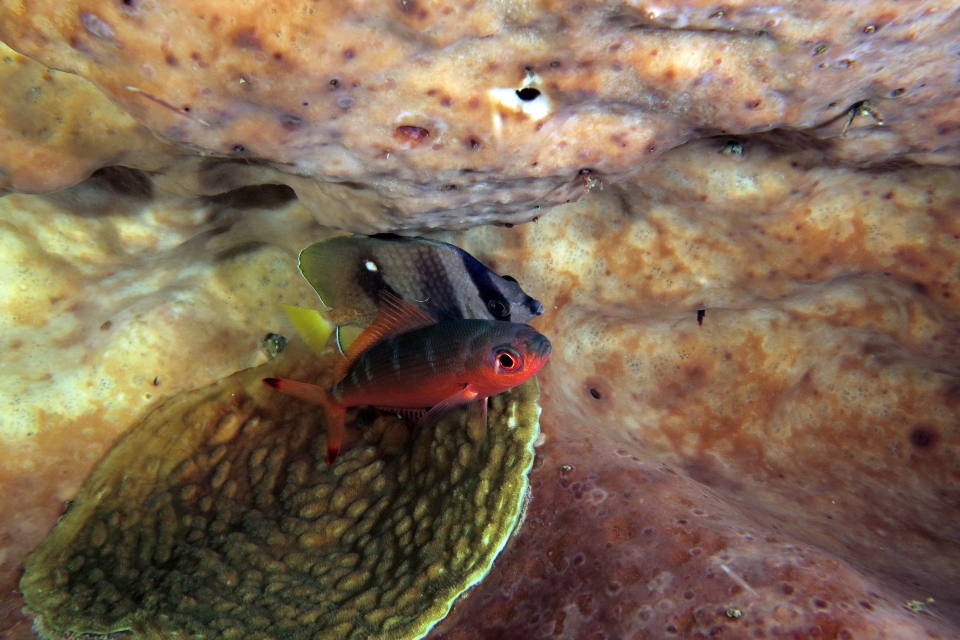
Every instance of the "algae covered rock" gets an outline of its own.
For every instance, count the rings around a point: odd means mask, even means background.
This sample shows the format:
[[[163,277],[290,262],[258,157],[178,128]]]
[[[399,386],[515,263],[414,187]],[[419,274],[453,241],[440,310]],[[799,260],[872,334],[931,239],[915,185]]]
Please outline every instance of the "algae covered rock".
[[[357,411],[346,451],[334,467],[325,466],[326,437],[317,408],[274,392],[260,382],[268,375],[318,376],[323,366],[306,363],[293,346],[271,362],[168,401],[123,439],[96,469],[57,528],[27,560],[21,588],[42,634],[49,637],[68,637],[75,633],[106,634],[127,629],[142,637],[198,636],[228,638],[420,638],[447,613],[455,598],[486,574],[520,519],[539,429],[538,387],[536,379],[490,400],[488,432],[467,428],[467,414],[450,416],[411,435],[400,418],[370,410]]]

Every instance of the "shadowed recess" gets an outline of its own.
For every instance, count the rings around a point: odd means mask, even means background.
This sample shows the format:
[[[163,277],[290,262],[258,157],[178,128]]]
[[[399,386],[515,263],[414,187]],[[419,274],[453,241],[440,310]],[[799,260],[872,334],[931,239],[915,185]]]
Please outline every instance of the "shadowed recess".
[[[91,176],[79,184],[45,196],[47,200],[69,212],[82,216],[95,216],[107,214],[133,214],[154,200],[154,184],[149,173],[137,169],[120,166],[106,166],[93,172]]]
[[[291,187],[280,184],[264,184],[240,187],[227,192],[202,198],[205,202],[222,207],[241,209],[273,209],[278,208],[296,199],[296,194]]]
[[[265,376],[316,377],[318,370],[302,363],[302,343],[264,366],[236,374],[210,387],[178,396],[155,411],[111,452],[88,479],[70,511],[28,561],[21,589],[44,637],[66,638],[75,633],[104,634],[128,629],[149,639],[181,634],[211,638],[420,638],[447,613],[454,599],[487,573],[518,521],[534,456],[532,444],[539,433],[538,387],[535,379],[491,400],[487,435],[467,427],[469,412],[448,417],[408,438],[407,425],[396,416],[366,410],[357,413],[353,442],[332,468],[325,465],[326,440],[319,415],[311,406],[274,392],[260,382]]]

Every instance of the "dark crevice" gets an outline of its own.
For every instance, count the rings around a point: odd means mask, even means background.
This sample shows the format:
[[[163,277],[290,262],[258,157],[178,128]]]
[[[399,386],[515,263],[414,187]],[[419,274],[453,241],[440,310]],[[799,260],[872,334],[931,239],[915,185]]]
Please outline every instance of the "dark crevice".
[[[279,184],[263,184],[240,187],[224,193],[202,198],[205,203],[221,207],[227,207],[237,209],[274,209],[285,205],[297,198],[296,193],[290,186]]]

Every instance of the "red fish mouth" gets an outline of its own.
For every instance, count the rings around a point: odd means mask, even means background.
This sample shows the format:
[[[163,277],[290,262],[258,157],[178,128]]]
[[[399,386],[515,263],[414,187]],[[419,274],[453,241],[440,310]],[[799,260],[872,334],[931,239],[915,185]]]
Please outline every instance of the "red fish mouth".
[[[531,350],[534,354],[537,360],[542,363],[548,359],[552,351],[552,346],[549,340],[543,336],[539,336],[539,340],[533,343]]]

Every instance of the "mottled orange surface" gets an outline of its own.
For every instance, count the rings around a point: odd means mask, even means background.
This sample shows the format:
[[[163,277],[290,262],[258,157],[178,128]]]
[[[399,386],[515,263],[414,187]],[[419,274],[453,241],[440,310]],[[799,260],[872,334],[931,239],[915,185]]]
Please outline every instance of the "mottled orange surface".
[[[960,196],[960,181],[954,171],[908,168],[874,172],[821,168],[803,163],[803,153],[776,153],[760,141],[746,143],[742,157],[719,153],[726,139],[687,146],[647,165],[630,185],[597,188],[557,216],[507,231],[489,229],[465,235],[465,244],[523,282],[533,272],[543,288],[533,290],[549,309],[537,326],[555,341],[554,355],[543,377],[544,414],[558,416],[546,439],[583,437],[606,456],[618,448],[643,460],[660,462],[707,487],[776,537],[784,535],[834,554],[909,600],[936,599],[935,610],[956,621],[960,608],[954,589],[960,570],[957,506],[960,495],[960,445],[958,388],[960,228],[951,214]],[[611,483],[624,465],[612,462]]]
[[[618,448],[603,436],[577,434],[579,423],[558,424],[546,413],[541,426],[554,436],[538,451],[540,466],[532,472],[533,496],[524,527],[503,553],[491,572],[429,637],[447,640],[550,638],[655,640],[661,638],[795,638],[868,639],[957,638],[957,634],[927,614],[914,615],[904,609],[901,596],[864,577],[846,562],[777,532],[755,515],[716,497],[713,492],[652,460],[635,446]]]
[[[0,130],[0,192],[49,192],[76,184],[101,167],[118,164],[148,170],[159,170],[176,152],[175,148],[160,141],[151,132],[113,104],[90,83],[76,76],[48,69],[0,43]]]
[[[268,1],[213,5],[195,0],[98,3],[87,0],[54,3],[18,0],[0,5],[0,40],[51,67],[74,72],[94,82],[109,98],[167,141],[228,159],[266,161],[286,172],[316,178],[322,195],[363,212],[387,216],[378,228],[461,228],[488,220],[529,221],[536,205],[563,202],[574,197],[581,169],[618,178],[634,172],[639,164],[688,139],[718,133],[748,133],[777,129],[805,132],[810,139],[827,138],[831,156],[861,163],[906,156],[926,162],[950,163],[958,160],[956,49],[958,24],[953,7],[929,0],[905,2],[680,3],[623,5],[595,2],[432,2],[416,0],[389,3]],[[840,137],[851,112],[855,114],[847,137]],[[536,89],[538,95],[515,93],[523,88]],[[313,200],[305,186],[301,197]]]

